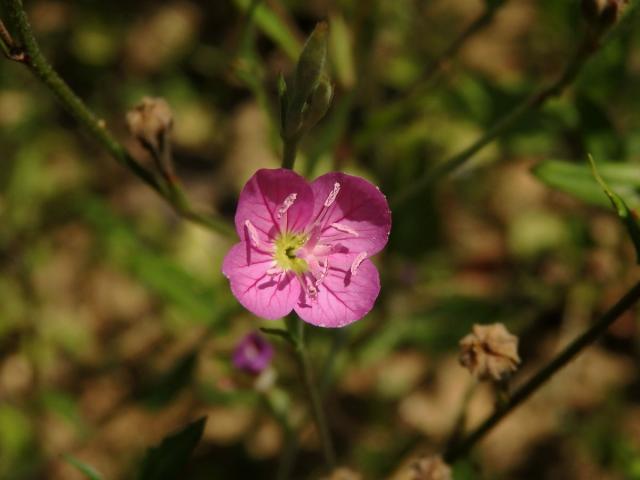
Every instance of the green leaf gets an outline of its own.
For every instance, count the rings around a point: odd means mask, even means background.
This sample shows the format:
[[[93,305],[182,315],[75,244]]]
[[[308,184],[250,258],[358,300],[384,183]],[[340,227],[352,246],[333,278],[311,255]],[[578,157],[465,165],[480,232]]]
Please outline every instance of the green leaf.
[[[627,229],[635,248],[637,257],[637,263],[640,264],[640,228],[638,225],[636,217],[626,204],[624,200],[611,189],[602,177],[598,171],[594,160],[591,155],[588,156],[591,166],[593,175],[607,196],[616,211],[618,216]]]
[[[571,163],[566,161],[548,160],[540,163],[533,168],[533,172],[542,182],[551,187],[570,194],[589,204],[608,208],[611,202],[594,177],[588,165]],[[616,163],[600,163],[598,170],[606,183],[620,195],[623,195],[631,207],[640,207],[640,167],[635,165]]]
[[[301,50],[301,44],[282,19],[275,13],[266,6],[264,2],[257,6],[254,15],[254,21],[258,28],[286,53],[292,59],[296,59]],[[235,0],[234,3],[241,11],[246,12],[251,8],[252,0]]]
[[[164,438],[159,446],[150,448],[145,456],[138,480],[174,480],[178,478],[184,478],[184,469],[192,452],[198,443],[202,435],[206,421],[206,417],[203,417],[188,425],[183,429]]]
[[[64,454],[63,458],[66,462],[73,466],[80,472],[89,480],[102,480],[101,474],[94,469],[94,468],[75,457],[69,454]]]
[[[173,261],[166,253],[151,245],[136,232],[135,227],[112,211],[108,204],[94,196],[80,196],[74,205],[78,212],[96,231],[100,246],[107,260],[127,271],[149,289],[168,303],[173,305],[194,321],[214,322],[223,317],[227,306],[223,297],[213,288],[192,275],[182,267]]]

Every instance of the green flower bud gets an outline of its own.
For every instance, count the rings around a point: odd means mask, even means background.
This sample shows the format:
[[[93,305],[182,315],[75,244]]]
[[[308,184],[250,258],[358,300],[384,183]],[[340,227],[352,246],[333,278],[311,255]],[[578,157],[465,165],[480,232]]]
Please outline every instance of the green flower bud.
[[[329,108],[330,107],[333,95],[333,87],[328,78],[323,76],[319,81],[316,87],[311,94],[303,114],[303,123],[302,130],[307,131],[317,124],[325,115]]]
[[[325,68],[327,54],[328,26],[325,22],[321,22],[316,27],[305,44],[297,65],[292,89],[288,99],[288,105],[284,117],[282,134],[284,139],[292,139],[298,136],[302,129],[303,111],[312,93],[315,89]]]
[[[298,94],[306,99],[312,92],[320,78],[325,66],[327,54],[328,26],[326,22],[321,22],[316,27],[308,39],[304,46],[297,65],[294,83],[294,88]]]
[[[284,77],[281,73],[278,78],[278,92],[280,108],[280,126],[281,134],[284,132],[288,102],[288,98],[287,85]]]

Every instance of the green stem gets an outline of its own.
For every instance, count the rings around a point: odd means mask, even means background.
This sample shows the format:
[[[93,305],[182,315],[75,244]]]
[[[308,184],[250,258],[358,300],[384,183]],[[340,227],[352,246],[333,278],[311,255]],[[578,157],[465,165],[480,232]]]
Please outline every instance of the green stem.
[[[293,169],[296,157],[298,141],[294,139],[289,140],[284,140],[283,151],[283,157],[282,168]]]
[[[605,31],[595,31],[591,28],[587,28],[582,40],[576,51],[557,80],[548,86],[524,99],[509,112],[494,124],[487,132],[466,148],[428,171],[413,183],[406,187],[390,201],[392,207],[397,207],[406,203],[422,192],[432,187],[437,180],[451,173],[469,161],[474,155],[514,126],[523,116],[541,106],[549,99],[561,95],[564,91],[575,79],[585,64],[601,47]]]
[[[309,356],[304,337],[304,322],[294,316],[289,316],[286,320],[286,325],[290,335],[294,342],[296,353],[309,398],[314,419],[321,443],[326,463],[329,469],[332,470],[336,467],[336,458],[332,440],[327,424],[319,390],[314,377]]]
[[[295,459],[298,451],[298,447],[297,436],[292,428],[285,428],[285,436],[283,449],[280,457],[276,476],[277,480],[285,480],[289,479],[295,463]]]
[[[2,52],[7,58],[12,59],[12,50],[15,46],[12,38],[2,21],[0,19],[0,48]]]
[[[571,343],[528,381],[517,390],[513,394],[507,402],[499,408],[463,440],[456,443],[446,450],[444,457],[445,461],[451,463],[463,456],[501,420],[524,401],[556,373],[573,359],[584,349],[597,340],[620,316],[640,299],[640,282],[638,282],[610,309],[593,325]]]
[[[24,55],[19,61],[27,66],[35,76],[47,86],[76,120],[87,129],[92,136],[108,151],[115,160],[129,170],[171,204],[176,212],[186,219],[193,221],[207,228],[226,235],[233,235],[233,230],[224,220],[207,216],[193,211],[177,185],[173,183],[162,182],[152,173],[135,160],[127,151],[113,136],[105,126],[105,122],[97,117],[71,89],[53,68],[43,55],[36,40],[23,7],[21,0],[1,0],[8,13],[10,21],[18,35],[21,43],[20,47]]]

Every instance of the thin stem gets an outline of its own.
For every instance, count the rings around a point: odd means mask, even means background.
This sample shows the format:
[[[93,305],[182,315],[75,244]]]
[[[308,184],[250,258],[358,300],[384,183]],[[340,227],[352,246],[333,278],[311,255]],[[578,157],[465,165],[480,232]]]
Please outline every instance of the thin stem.
[[[508,0],[502,0],[497,2],[488,2],[484,10],[456,37],[452,41],[439,55],[438,57],[431,61],[420,78],[409,90],[409,96],[419,91],[421,86],[425,84],[429,85],[429,80],[443,68],[459,51],[469,39],[482,30],[492,22],[497,12]]]
[[[510,399],[474,430],[463,440],[448,448],[444,455],[445,462],[451,463],[463,456],[501,420],[524,401],[556,373],[566,365],[582,351],[596,340],[628,309],[640,299],[640,282],[638,282],[610,309],[593,325],[571,343],[528,381],[512,394]]]
[[[458,53],[468,40],[491,24],[497,12],[508,0],[502,0],[486,4],[486,8],[433,60],[428,65],[424,70],[421,76],[398,97],[386,103],[379,113],[374,113],[373,118],[384,119],[384,125],[390,125],[398,121],[409,110],[413,110],[423,95],[433,87],[444,71],[443,67],[449,63]]]
[[[15,48],[15,44],[11,36],[2,21],[0,19],[0,47],[3,53],[7,58],[11,58],[11,51]]]
[[[448,447],[452,447],[458,443],[464,432],[464,425],[465,425],[468,413],[468,407],[478,384],[477,380],[473,379],[472,380],[467,387],[463,397],[455,419],[451,433],[446,444]]]
[[[561,95],[565,90],[575,79],[588,60],[600,49],[605,32],[588,27],[580,44],[560,75],[555,81],[548,86],[524,99],[509,112],[494,124],[487,132],[466,148],[425,173],[413,183],[406,187],[390,202],[392,207],[397,207],[408,202],[421,192],[427,190],[439,179],[451,173],[463,165],[482,149],[510,129],[526,114],[540,107],[549,99]]]
[[[106,127],[104,120],[99,119],[72,90],[53,68],[43,55],[36,40],[23,7],[21,0],[2,0],[7,11],[12,25],[19,36],[21,43],[20,49],[23,56],[20,61],[26,65],[38,79],[44,83],[56,96],[76,120],[87,129],[90,133],[111,155],[115,160],[129,170],[171,204],[176,212],[184,218],[193,221],[214,231],[227,235],[233,235],[233,230],[224,220],[209,216],[193,211],[186,198],[175,183],[161,181],[151,172],[134,159],[127,151],[113,136]],[[2,44],[6,41],[4,33]],[[9,33],[4,28],[5,35]]]
[[[304,336],[304,322],[294,316],[287,317],[286,325],[290,335],[294,342],[296,353],[311,406],[312,412],[321,443],[326,463],[329,469],[333,470],[336,465],[336,458],[332,440],[327,424],[319,390],[315,380]]]

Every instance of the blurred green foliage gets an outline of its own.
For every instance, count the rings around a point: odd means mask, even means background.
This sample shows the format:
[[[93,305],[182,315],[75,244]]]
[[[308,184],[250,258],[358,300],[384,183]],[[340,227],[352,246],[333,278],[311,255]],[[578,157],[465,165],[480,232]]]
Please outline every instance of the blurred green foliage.
[[[286,445],[286,433],[252,380],[231,369],[230,357],[235,341],[251,329],[283,326],[257,320],[237,306],[219,269],[230,242],[181,220],[159,199],[106,156],[22,65],[2,60],[0,68],[0,479],[84,478],[62,455],[112,478],[133,478],[148,447],[202,415],[210,417],[206,429],[193,427],[179,464],[191,459],[184,478],[273,478]],[[561,71],[584,27],[577,2],[511,0],[501,8],[492,23],[470,38],[451,59],[439,56],[482,11],[484,2],[229,0],[213,2],[114,2],[37,0],[26,4],[39,41],[57,70],[142,162],[151,163],[124,130],[124,113],[144,95],[163,96],[176,115],[173,142],[177,174],[192,200],[232,220],[238,191],[255,168],[279,166],[280,149],[277,86],[280,73],[289,80],[307,34],[322,20],[330,22],[328,60],[335,96],[326,117],[301,141],[296,168],[311,178],[330,170],[344,170],[371,179],[391,200],[431,167],[470,144],[514,106]],[[373,313],[342,332],[310,330],[312,357],[327,385],[326,403],[341,462],[370,478],[403,478],[413,457],[442,450],[471,379],[457,364],[457,343],[475,323],[501,322],[519,335],[524,379],[617,298],[635,275],[633,248],[585,160],[592,153],[604,180],[633,209],[638,207],[640,144],[640,33],[630,21],[604,45],[565,95],[526,116],[458,172],[394,211],[390,246],[377,259],[384,288]],[[496,431],[472,458],[455,466],[455,479],[640,478],[640,336],[635,312],[621,319],[594,351],[595,364],[575,362],[577,383],[558,379]],[[280,401],[297,421],[305,421],[305,397],[288,344],[272,339],[277,351],[274,367]],[[313,437],[304,427],[292,478],[319,478],[322,460]],[[472,424],[493,407],[494,391],[479,387],[468,418]],[[537,461],[543,445],[555,446],[545,462]]]

